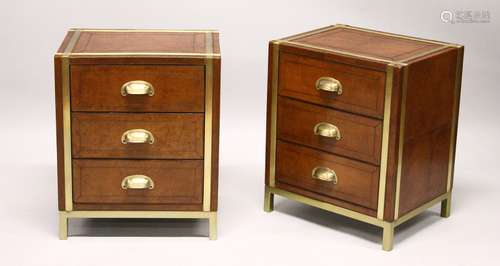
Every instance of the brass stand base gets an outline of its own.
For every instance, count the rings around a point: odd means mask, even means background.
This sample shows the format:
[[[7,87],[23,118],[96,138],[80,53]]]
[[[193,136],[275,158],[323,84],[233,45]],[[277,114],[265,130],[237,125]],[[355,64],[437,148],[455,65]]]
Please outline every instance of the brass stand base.
[[[59,211],[59,238],[62,240],[67,240],[68,236],[68,223],[70,218],[158,218],[181,219],[208,219],[209,223],[209,240],[217,240],[217,212],[205,212],[161,211],[72,211],[68,212],[64,211]]]
[[[381,220],[371,216],[356,212],[324,202],[309,198],[287,191],[272,187],[266,186],[265,189],[264,210],[267,212],[271,212],[274,208],[274,195],[279,195],[289,199],[297,201],[308,205],[326,210],[335,213],[363,222],[383,228],[382,249],[386,251],[392,250],[394,243],[394,231],[396,227],[416,216],[438,203],[441,202],[441,217],[449,217],[451,204],[451,192],[446,193],[424,204],[418,208],[411,211],[391,222]]]

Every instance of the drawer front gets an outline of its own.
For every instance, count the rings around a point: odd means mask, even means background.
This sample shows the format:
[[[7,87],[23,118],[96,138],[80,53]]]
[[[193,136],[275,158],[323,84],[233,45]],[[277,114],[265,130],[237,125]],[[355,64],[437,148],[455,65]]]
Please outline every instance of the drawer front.
[[[279,94],[321,105],[328,106],[351,112],[379,118],[383,118],[383,109],[385,85],[385,73],[381,72],[328,61],[324,61],[302,56],[286,53],[280,53],[279,66]],[[317,89],[317,80],[323,77],[328,77],[337,80],[341,86],[341,92],[335,92],[337,85],[332,87],[336,82],[322,78],[322,85],[318,85],[322,90]],[[328,88],[334,91],[327,91]]]
[[[106,112],[110,111],[121,112],[204,112],[204,66],[145,65],[136,65],[132,66],[120,65],[71,65],[71,106],[73,111],[87,111]],[[124,87],[125,84],[132,81],[136,83],[130,83]]]
[[[154,159],[203,159],[204,114],[126,114],[72,113],[72,153],[74,158],[131,158]]]
[[[379,168],[375,166],[344,158],[297,145],[278,141],[277,152],[276,179],[278,183],[282,182],[317,194],[334,198],[372,209],[377,209],[378,184],[379,176]],[[336,175],[334,179],[329,180],[326,178],[333,178],[329,170],[333,170]]]
[[[203,160],[96,160],[78,159],[73,161],[73,179],[74,203],[122,204],[202,204],[203,172]]]
[[[381,136],[382,124],[381,120],[367,118],[338,111],[328,108],[318,106],[297,101],[284,97],[279,97],[278,102],[278,125],[277,130],[278,138],[312,147],[326,151],[376,164],[380,163]]]

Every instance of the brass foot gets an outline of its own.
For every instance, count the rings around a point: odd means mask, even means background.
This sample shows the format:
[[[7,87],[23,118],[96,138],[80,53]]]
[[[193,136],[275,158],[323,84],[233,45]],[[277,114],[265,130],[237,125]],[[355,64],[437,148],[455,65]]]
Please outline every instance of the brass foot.
[[[68,220],[67,216],[64,212],[60,212],[59,215],[59,239],[62,240],[67,240],[68,236]]]
[[[264,210],[265,212],[269,212],[273,211],[274,207],[274,194],[271,193],[269,187],[267,186],[265,186],[265,193],[264,206]]]
[[[451,193],[450,196],[446,199],[442,201],[441,202],[441,217],[448,218],[450,216],[451,206]]]
[[[383,227],[383,242],[382,246],[384,251],[390,251],[393,249],[394,239],[394,224],[392,223],[385,223]]]
[[[217,238],[217,214],[216,212],[212,212],[210,213],[209,222],[209,239],[212,240],[216,240]]]

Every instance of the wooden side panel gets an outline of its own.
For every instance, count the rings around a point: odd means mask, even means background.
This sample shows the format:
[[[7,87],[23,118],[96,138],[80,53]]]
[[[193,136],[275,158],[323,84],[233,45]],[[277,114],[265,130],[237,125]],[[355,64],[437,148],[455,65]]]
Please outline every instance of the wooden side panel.
[[[446,192],[451,132],[453,103],[455,95],[455,82],[457,58],[457,49],[452,49],[413,63],[409,67],[406,101],[406,115],[402,164],[399,217],[408,212]]]

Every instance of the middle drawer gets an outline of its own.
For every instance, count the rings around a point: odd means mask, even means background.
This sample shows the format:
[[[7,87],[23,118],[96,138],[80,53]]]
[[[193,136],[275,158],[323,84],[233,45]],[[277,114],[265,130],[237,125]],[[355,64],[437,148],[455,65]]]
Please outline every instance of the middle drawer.
[[[156,114],[148,113],[140,114],[128,113],[124,114],[114,113],[72,113],[72,157],[77,158],[126,158],[149,159],[203,159],[204,113],[172,113]]]
[[[374,164],[379,164],[380,158],[382,122],[378,120],[351,114],[290,99],[286,97],[278,97],[278,121],[277,134],[279,139],[293,142],[329,152],[364,161]]]

